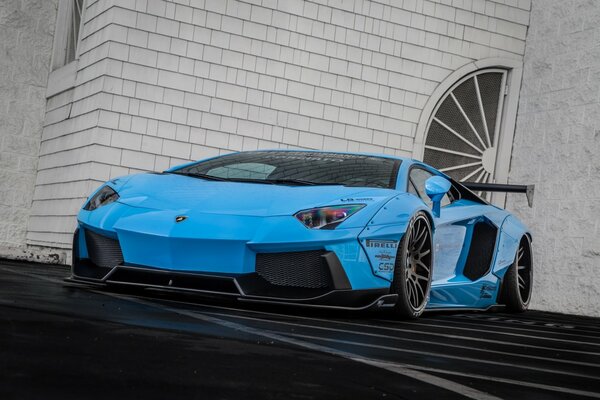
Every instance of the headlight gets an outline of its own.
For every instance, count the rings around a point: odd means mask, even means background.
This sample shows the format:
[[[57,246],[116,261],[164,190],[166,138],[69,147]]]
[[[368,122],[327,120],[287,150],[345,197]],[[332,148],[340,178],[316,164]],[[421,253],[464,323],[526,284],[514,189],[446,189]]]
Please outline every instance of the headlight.
[[[119,196],[109,185],[105,185],[95,194],[90,199],[87,204],[82,208],[85,210],[92,211],[100,207],[104,206],[113,202],[117,200]]]
[[[364,207],[364,204],[353,204],[349,205],[344,205],[316,208],[300,211],[295,214],[295,217],[307,227],[313,229],[334,229],[339,224]]]

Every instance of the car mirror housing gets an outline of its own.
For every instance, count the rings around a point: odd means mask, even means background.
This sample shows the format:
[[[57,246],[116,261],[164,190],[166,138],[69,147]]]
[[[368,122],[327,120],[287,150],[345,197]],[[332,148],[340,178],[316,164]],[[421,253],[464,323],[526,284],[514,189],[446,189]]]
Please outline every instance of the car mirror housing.
[[[433,213],[435,217],[439,217],[441,208],[441,201],[444,195],[450,190],[451,186],[450,181],[440,176],[432,176],[426,180],[425,185],[425,191],[433,203]]]

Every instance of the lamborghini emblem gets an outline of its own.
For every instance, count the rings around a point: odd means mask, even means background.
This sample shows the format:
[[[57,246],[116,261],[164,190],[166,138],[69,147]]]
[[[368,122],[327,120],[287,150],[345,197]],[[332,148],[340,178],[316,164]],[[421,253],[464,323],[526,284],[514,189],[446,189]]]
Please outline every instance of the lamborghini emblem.
[[[175,221],[177,223],[181,222],[187,219],[187,216],[176,216]]]

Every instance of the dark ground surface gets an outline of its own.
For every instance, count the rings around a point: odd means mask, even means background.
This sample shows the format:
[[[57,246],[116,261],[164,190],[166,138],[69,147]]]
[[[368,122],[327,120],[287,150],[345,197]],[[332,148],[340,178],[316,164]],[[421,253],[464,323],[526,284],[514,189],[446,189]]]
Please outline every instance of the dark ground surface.
[[[383,312],[349,313],[252,306],[236,302],[186,298],[149,293],[128,293],[106,292],[66,284],[62,280],[69,272],[63,267],[0,262],[0,399],[180,399],[356,399],[461,398],[560,399],[600,397],[600,320],[532,311],[522,314],[482,313],[427,314],[418,321],[397,321]]]

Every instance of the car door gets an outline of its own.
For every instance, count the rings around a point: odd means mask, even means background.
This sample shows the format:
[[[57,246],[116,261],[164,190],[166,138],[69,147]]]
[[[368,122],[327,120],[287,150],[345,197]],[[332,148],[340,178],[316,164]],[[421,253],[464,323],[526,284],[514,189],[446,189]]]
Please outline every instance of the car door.
[[[461,201],[459,190],[454,185],[442,200],[440,217],[434,217],[433,224],[435,228],[434,237],[434,248],[433,285],[463,280],[462,270],[467,242],[468,225],[481,215],[481,205],[468,201]],[[408,192],[420,197],[422,201],[431,208],[433,204],[425,192],[425,180],[437,174],[423,166],[418,165],[412,167],[409,172],[408,187]]]

